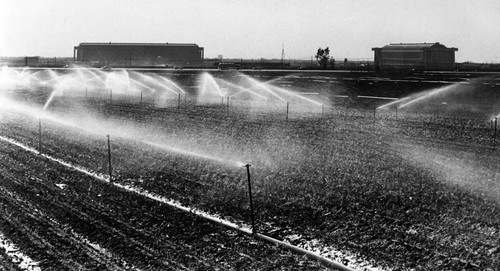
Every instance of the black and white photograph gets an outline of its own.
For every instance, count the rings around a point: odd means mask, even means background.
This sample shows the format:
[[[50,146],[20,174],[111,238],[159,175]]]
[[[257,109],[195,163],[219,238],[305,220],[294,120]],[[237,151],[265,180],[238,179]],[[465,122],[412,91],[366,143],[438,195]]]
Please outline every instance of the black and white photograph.
[[[0,0],[0,271],[73,271],[254,270],[427,271],[454,270],[500,271],[500,0],[286,0]]]

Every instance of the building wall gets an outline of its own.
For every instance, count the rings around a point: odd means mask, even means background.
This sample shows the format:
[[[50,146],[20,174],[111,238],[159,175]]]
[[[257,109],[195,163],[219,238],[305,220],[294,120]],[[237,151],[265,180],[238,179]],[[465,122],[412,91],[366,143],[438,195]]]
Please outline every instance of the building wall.
[[[106,44],[81,44],[75,48],[75,56],[77,61],[84,62],[95,65],[106,65],[130,67],[145,66],[198,66],[202,64],[203,58],[203,48],[196,45],[172,45],[168,44],[162,45],[148,45],[132,44],[128,45]]]
[[[378,64],[382,67],[402,68],[407,67],[425,67],[424,59],[424,55],[423,51],[417,50],[380,50],[377,58]]]
[[[450,50],[428,50],[425,57],[426,69],[453,69],[455,62],[455,55],[454,51]]]
[[[379,48],[371,48],[374,52],[374,61],[377,70],[408,70],[412,69],[421,70],[428,70],[432,69],[437,70],[450,70],[454,68],[455,60],[455,54],[456,48],[446,48],[445,46],[438,43],[430,44],[425,43],[421,44],[393,44]]]

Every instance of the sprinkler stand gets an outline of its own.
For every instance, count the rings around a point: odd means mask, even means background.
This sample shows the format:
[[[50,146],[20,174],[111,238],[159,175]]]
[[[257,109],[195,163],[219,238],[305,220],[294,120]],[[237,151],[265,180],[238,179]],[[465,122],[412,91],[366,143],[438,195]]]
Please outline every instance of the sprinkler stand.
[[[250,169],[249,169],[251,165],[249,164],[244,165],[244,167],[246,167],[248,182],[249,196],[249,200],[251,212],[252,233],[252,234],[256,234],[257,232],[257,230],[255,226],[254,210],[253,203],[251,186]]]
[[[181,93],[179,93],[178,96],[178,104],[177,108],[180,109],[181,99]]]
[[[41,117],[39,117],[38,122],[39,133],[38,140],[39,138],[38,143],[38,147],[39,155],[43,154],[42,153],[42,128]]]
[[[494,142],[493,146],[494,148],[496,147],[497,131],[497,122],[498,118],[496,117],[495,116],[494,127],[494,140],[493,144]]]
[[[289,102],[287,102],[286,105],[286,120],[288,123],[289,113]]]
[[[495,136],[497,133],[497,122],[498,118],[495,118],[494,126]]]
[[[143,99],[143,91],[141,88],[140,95],[140,105],[142,105]]]
[[[113,180],[112,172],[111,155],[110,138],[110,135],[107,135],[108,154],[108,164],[109,174],[109,178],[110,184]]]

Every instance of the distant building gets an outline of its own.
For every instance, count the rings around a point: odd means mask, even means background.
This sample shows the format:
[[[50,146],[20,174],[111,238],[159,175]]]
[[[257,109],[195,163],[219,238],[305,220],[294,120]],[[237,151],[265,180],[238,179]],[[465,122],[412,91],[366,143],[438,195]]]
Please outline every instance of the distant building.
[[[459,50],[456,48],[449,48],[437,42],[435,43],[393,43],[380,48],[372,48],[374,55],[375,68],[378,70],[408,70],[412,69],[419,70],[450,70],[454,68],[455,60],[455,52]]]
[[[169,66],[194,67],[201,66],[204,58],[204,49],[195,44],[169,43],[81,43],[74,48],[74,60],[95,66],[101,66],[106,65],[110,66],[133,67],[162,67]]]

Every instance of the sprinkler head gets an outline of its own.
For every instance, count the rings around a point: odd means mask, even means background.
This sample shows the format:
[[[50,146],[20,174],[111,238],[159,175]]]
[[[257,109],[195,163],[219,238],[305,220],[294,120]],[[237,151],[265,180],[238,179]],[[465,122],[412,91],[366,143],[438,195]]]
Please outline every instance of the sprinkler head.
[[[243,167],[249,168],[251,165],[250,164],[247,164],[243,165]]]

